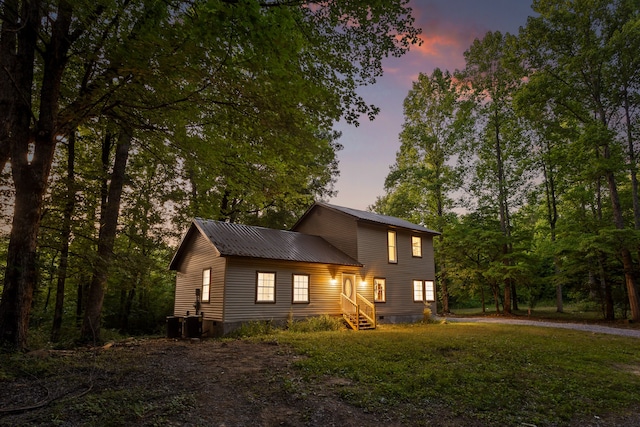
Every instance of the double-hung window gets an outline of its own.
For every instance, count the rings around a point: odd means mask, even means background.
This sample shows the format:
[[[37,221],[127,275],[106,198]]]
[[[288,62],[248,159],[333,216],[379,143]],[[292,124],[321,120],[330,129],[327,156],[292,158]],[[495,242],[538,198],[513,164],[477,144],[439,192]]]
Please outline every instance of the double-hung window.
[[[389,230],[388,233],[388,262],[391,263],[397,263],[397,247],[396,232],[394,231]]]
[[[412,256],[415,257],[422,257],[422,238],[419,236],[412,236]]]
[[[211,273],[211,268],[207,268],[209,269],[204,269],[202,275],[202,290],[201,301],[204,302],[209,302],[210,300],[210,295]]]
[[[429,280],[425,280],[424,282],[425,296],[424,294],[425,300],[425,301],[430,302],[435,301],[435,288],[434,281]]]
[[[386,302],[386,279],[382,278],[374,278],[374,302]]]
[[[416,302],[421,302],[424,300],[423,295],[423,281],[421,280],[413,280],[413,300]]]
[[[413,298],[415,302],[431,302],[435,301],[435,286],[434,281],[430,280],[413,280]]]
[[[303,274],[293,274],[292,303],[309,303],[309,275]]]
[[[275,303],[275,296],[276,272],[257,272],[256,293],[256,302],[261,303]]]

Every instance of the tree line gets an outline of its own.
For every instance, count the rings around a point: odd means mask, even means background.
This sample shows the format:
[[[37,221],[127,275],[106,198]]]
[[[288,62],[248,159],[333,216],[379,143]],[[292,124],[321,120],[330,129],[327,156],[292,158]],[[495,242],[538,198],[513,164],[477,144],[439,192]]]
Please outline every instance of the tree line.
[[[471,299],[509,314],[523,304],[532,309],[540,300],[555,300],[556,310],[562,312],[565,299],[599,308],[606,319],[620,317],[640,321],[638,290],[640,251],[640,208],[637,173],[640,130],[640,3],[635,0],[534,0],[532,15],[516,35],[491,32],[473,42],[465,53],[465,68],[453,72],[437,69],[430,74],[421,74],[404,100],[404,123],[400,136],[401,146],[385,183],[385,194],[377,199],[371,209],[431,225],[442,233],[435,246],[440,301],[444,312]]]
[[[50,340],[57,341],[67,332],[82,342],[100,342],[103,327],[132,331],[149,331],[172,310],[173,279],[166,269],[181,229],[195,216],[267,226],[289,227],[313,200],[331,196],[338,171],[336,153],[341,148],[332,125],[341,119],[356,126],[361,117],[373,118],[379,110],[356,93],[358,87],[374,83],[382,73],[382,58],[403,55],[419,38],[407,1],[161,0],[134,2],[123,0],[5,0],[0,7],[0,168],[3,229],[0,256],[4,268],[0,306],[0,345],[14,349],[26,349],[29,327],[50,325]]]

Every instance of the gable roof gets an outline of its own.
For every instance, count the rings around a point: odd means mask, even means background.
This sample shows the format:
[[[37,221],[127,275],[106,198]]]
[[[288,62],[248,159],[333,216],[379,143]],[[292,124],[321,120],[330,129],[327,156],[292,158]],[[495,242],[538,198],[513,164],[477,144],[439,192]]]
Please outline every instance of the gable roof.
[[[293,229],[304,219],[311,210],[319,206],[346,214],[358,220],[371,223],[417,231],[434,235],[438,235],[442,233],[428,229],[424,227],[396,217],[377,214],[372,212],[353,209],[321,202],[316,202],[302,217],[294,226]]]
[[[180,245],[170,264],[170,270],[175,268],[185,241],[195,228],[210,241],[221,256],[231,256],[302,262],[344,265],[361,267],[362,264],[333,246],[321,237],[290,231],[272,229],[247,225],[195,218],[190,229]]]

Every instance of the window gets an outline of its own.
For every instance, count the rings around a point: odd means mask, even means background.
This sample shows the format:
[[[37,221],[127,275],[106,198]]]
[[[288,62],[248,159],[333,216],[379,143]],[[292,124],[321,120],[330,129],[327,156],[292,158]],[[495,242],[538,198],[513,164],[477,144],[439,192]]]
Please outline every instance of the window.
[[[418,301],[422,302],[423,300],[423,282],[420,280],[414,280],[413,283],[413,289],[414,301]]]
[[[391,263],[397,263],[397,258],[396,237],[396,232],[394,231],[388,231],[388,261]]]
[[[434,281],[428,280],[427,279],[424,283],[425,293],[425,301],[435,301],[435,292]]]
[[[374,278],[374,302],[385,302],[386,300],[386,279],[382,278]]]
[[[210,295],[211,273],[211,268],[210,268],[203,270],[202,279],[202,292],[201,301],[204,302],[209,302],[210,300]]]
[[[422,240],[420,236],[412,236],[412,256],[415,257],[422,257]]]
[[[276,274],[272,272],[258,272],[257,275],[256,298],[256,302],[275,303],[275,282]]]
[[[424,280],[426,281],[418,280],[413,280],[413,286],[414,302],[430,302],[435,301],[435,290],[434,281],[430,280]]]
[[[293,278],[292,303],[309,303],[309,275],[299,274],[294,274]]]

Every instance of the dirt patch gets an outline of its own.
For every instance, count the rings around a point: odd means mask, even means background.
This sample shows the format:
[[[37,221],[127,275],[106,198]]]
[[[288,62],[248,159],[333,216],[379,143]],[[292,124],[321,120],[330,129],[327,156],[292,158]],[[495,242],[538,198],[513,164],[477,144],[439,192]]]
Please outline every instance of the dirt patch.
[[[303,425],[344,426],[380,425],[378,416],[344,403],[335,391],[346,384],[341,380],[329,380],[311,384],[303,380],[293,364],[300,356],[276,342],[255,342],[244,340],[223,342],[210,340],[192,341],[158,339],[120,343],[97,351],[57,352],[53,351],[32,353],[34,364],[50,358],[68,358],[63,371],[41,377],[27,376],[11,381],[0,381],[0,425],[102,425],[109,424],[110,400],[123,399],[122,405],[129,406],[110,420],[112,425],[126,424],[137,425],[250,426],[299,426]],[[139,390],[141,402],[132,402]]]

